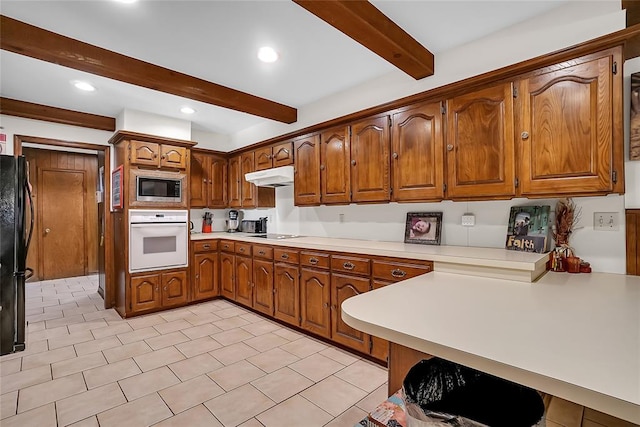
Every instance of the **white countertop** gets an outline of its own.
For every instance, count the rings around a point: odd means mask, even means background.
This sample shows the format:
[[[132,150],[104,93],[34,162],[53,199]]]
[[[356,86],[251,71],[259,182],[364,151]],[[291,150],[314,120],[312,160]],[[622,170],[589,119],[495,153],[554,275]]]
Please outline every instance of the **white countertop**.
[[[584,274],[548,273],[535,283],[527,283],[446,273],[436,271],[348,299],[342,305],[343,319],[352,327],[402,345],[514,381],[635,423],[640,423],[640,277],[599,273]]]

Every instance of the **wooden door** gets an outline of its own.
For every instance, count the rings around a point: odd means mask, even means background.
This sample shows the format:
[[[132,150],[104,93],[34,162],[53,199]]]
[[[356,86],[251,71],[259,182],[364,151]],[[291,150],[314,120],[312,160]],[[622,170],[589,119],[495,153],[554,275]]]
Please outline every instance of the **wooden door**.
[[[273,316],[273,305],[274,295],[273,291],[274,287],[274,267],[272,261],[268,261],[255,259],[253,262],[253,308],[270,316]]]
[[[515,171],[513,121],[513,94],[511,83],[506,83],[456,97],[447,101],[447,138],[446,142],[447,158],[447,193],[450,198],[503,198],[515,196]]]
[[[293,152],[293,145],[292,141],[279,144],[272,147],[272,151],[273,167],[278,167],[287,165],[291,165],[294,163]]]
[[[224,157],[212,156],[210,158],[210,166],[208,176],[209,195],[208,204],[209,208],[226,208],[228,204],[227,195],[227,161]]]
[[[374,118],[367,119],[351,125],[351,176],[352,202],[385,202],[390,200],[390,134],[389,130],[390,120],[389,116],[382,116]]]
[[[192,152],[190,161],[191,165],[190,170],[189,184],[190,204],[190,208],[203,208],[207,207],[208,187],[208,173],[210,160],[210,156],[197,152]]]
[[[612,171],[612,56],[607,56],[595,60],[534,76],[520,82],[518,101],[521,113],[517,131],[521,153],[520,178],[522,196],[608,192],[613,190]]]
[[[299,267],[295,265],[280,263],[275,263],[274,293],[274,317],[296,326],[300,326],[300,300],[299,277]]]
[[[341,317],[341,306],[342,302],[349,298],[369,291],[370,283],[369,279],[360,277],[338,274],[332,274],[331,279],[331,304],[332,317],[331,321],[332,331],[332,340],[364,353],[369,353],[369,335],[361,331],[356,330],[345,323]]]
[[[377,359],[384,361],[388,361],[389,349],[389,343],[387,340],[371,335],[370,336],[371,343],[370,346],[370,355]],[[388,285],[392,283],[390,282],[374,280],[372,284],[374,290],[379,289]]]
[[[241,183],[241,203],[242,207],[256,207],[256,186],[253,184],[245,180],[245,174],[255,171],[254,152],[250,152],[248,153],[243,153],[241,157],[241,177],[240,175]]]
[[[211,298],[219,295],[219,286],[218,279],[219,273],[218,252],[214,253],[203,253],[194,255],[194,273],[193,300],[196,301]]]
[[[300,292],[301,327],[311,332],[327,338],[331,338],[330,280],[330,272],[304,268],[301,269]]]
[[[162,305],[162,300],[160,288],[160,276],[157,274],[150,274],[152,275],[132,276],[130,280],[131,310],[133,312],[138,312],[158,308]]]
[[[392,158],[391,162],[392,176],[392,201],[422,201],[441,200],[444,196],[444,180],[442,114],[440,102],[421,105],[393,115],[392,124]]]
[[[236,256],[235,265],[235,281],[236,288],[235,301],[246,306],[252,307],[253,297],[253,284],[252,263],[252,259],[242,256]]]
[[[320,167],[320,139],[318,134],[311,136],[294,140],[294,171],[294,204],[298,206],[320,205],[321,200]]]
[[[255,151],[255,170],[258,171],[273,168],[272,147],[264,147]]]
[[[220,283],[221,295],[235,301],[235,256],[227,253],[220,253]]]
[[[320,158],[321,162],[320,166],[321,174],[321,201],[325,204],[333,204],[348,203],[351,201],[350,164],[350,145],[349,136],[350,128],[347,126],[333,128],[321,133],[320,137],[321,145]]]
[[[130,163],[134,165],[159,166],[159,154],[160,150],[159,145],[155,143],[133,140],[129,141],[130,151]]]
[[[88,225],[85,221],[85,171],[71,170],[56,170],[40,169],[38,183],[40,198],[39,212],[41,239],[39,262],[40,262],[43,280],[87,275],[87,245],[85,229]],[[96,227],[95,223],[90,226]]]
[[[242,187],[241,184],[241,156],[236,156],[229,159],[228,166],[228,176],[229,190],[228,194],[229,202],[229,207],[241,207],[241,201],[242,203],[241,194]]]
[[[184,271],[173,272],[161,274],[162,290],[162,305],[163,307],[186,304],[188,300],[188,288],[187,273],[185,269]]]
[[[160,148],[161,148],[160,157],[160,167],[180,169],[186,169],[187,163],[188,152],[185,147],[181,147],[163,144]]]

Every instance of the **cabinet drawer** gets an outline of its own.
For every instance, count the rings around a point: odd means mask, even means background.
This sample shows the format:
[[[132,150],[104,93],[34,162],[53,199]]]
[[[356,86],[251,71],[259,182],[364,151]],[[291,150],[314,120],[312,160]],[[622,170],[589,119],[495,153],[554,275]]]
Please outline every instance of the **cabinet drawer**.
[[[217,240],[204,240],[202,241],[194,241],[193,244],[193,249],[195,253],[203,252],[216,251],[217,251],[218,247],[218,243]]]
[[[356,274],[363,275],[369,275],[371,270],[370,269],[370,259],[366,258],[361,258],[353,256],[339,256],[335,255],[331,257],[331,267],[332,271],[339,272]]]
[[[295,264],[298,264],[299,260],[299,252],[295,250],[287,248],[274,248],[274,261],[279,262],[283,262]]]
[[[269,246],[255,245],[253,247],[253,256],[256,257],[260,258],[269,259],[269,260],[273,259],[273,248]]]
[[[311,252],[301,252],[300,257],[300,264],[303,266],[307,266],[324,269],[330,269],[330,256],[327,254]]]
[[[427,265],[411,264],[409,263],[373,260],[373,277],[379,279],[397,282],[403,280],[421,275],[432,271],[433,269],[431,264]]]
[[[235,252],[238,254],[247,256],[251,256],[252,252],[252,245],[249,243],[239,242],[235,242]]]
[[[234,252],[235,250],[235,241],[223,240],[220,242],[220,249],[223,251],[230,252]]]

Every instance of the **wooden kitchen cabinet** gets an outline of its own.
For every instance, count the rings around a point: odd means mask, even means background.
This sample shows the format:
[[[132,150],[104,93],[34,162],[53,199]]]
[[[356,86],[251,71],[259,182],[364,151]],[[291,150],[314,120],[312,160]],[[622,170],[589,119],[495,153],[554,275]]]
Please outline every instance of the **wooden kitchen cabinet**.
[[[392,184],[392,200],[399,202],[442,200],[444,196],[444,143],[442,106],[439,102],[418,105],[394,114],[392,118],[392,152],[391,156]]]
[[[194,258],[193,273],[194,277],[193,284],[193,292],[192,301],[198,301],[208,299],[219,295],[219,256],[217,251],[208,253],[198,253],[194,254]]]
[[[137,312],[160,308],[162,304],[162,299],[160,289],[160,278],[158,274],[149,274],[151,275],[132,276],[130,281],[131,305],[131,312]]]
[[[253,296],[252,307],[261,312],[270,316],[274,316],[274,265],[272,261],[254,258],[253,263]]]
[[[160,144],[151,142],[135,140],[130,140],[130,157],[129,161],[131,165],[154,166],[154,167],[163,168],[186,169],[187,165],[188,150],[184,147],[175,146],[166,144]]]
[[[275,269],[274,278],[274,317],[295,326],[300,326],[300,270],[298,265],[299,259],[298,251],[290,249],[274,248]]]
[[[180,271],[161,274],[162,294],[162,306],[165,307],[177,305],[185,305],[188,301],[188,291],[187,270]]]
[[[255,171],[255,159],[254,152],[249,152],[241,154],[241,174],[240,178],[241,182],[241,207],[256,207],[256,186],[244,179],[245,173],[250,173]]]
[[[242,175],[241,166],[241,156],[238,155],[230,158],[228,162],[228,201],[229,207],[242,207],[241,190]]]
[[[390,118],[388,114],[363,120],[352,124],[351,129],[350,149],[351,159],[351,172],[350,176],[352,193],[351,202],[388,202],[390,198]]]
[[[270,168],[284,166],[293,164],[293,145],[291,141],[255,150],[255,169],[256,171],[268,169]]]
[[[297,206],[307,206],[320,205],[321,201],[320,144],[320,137],[318,134],[299,138],[294,140],[294,204]]]
[[[332,330],[331,339],[336,342],[344,345],[358,351],[365,353],[369,353],[370,349],[370,339],[369,335],[361,331],[356,330],[348,325],[342,320],[341,313],[341,304],[348,298],[368,292],[370,289],[370,279],[367,277],[360,277],[342,274],[332,273],[331,278],[331,309],[332,315],[331,322]]]
[[[302,267],[301,272],[300,285],[301,327],[308,331],[327,338],[331,338],[331,315],[330,302],[331,294],[330,287],[331,283],[329,270],[321,270],[316,268]]]
[[[243,256],[236,255],[235,260],[235,301],[243,305],[250,307],[252,306],[253,298],[253,263],[251,258]]]
[[[191,158],[191,169],[189,182],[190,200],[190,208],[224,208],[228,206],[227,193],[227,160],[222,156],[209,154],[198,151],[192,151]]]
[[[515,167],[513,115],[513,92],[511,83],[505,83],[469,93],[447,100],[446,105],[447,135],[446,144],[447,186],[447,198],[457,199],[507,198],[515,196]]]
[[[389,341],[372,335],[370,335],[370,352],[371,356],[379,360],[388,361],[389,351]],[[372,286],[373,290],[379,289],[384,287],[393,283],[394,282],[389,282],[377,280],[372,280]]]
[[[229,253],[221,252],[220,255],[220,292],[222,296],[235,301],[235,255]]]
[[[621,154],[614,151],[614,147],[622,147],[620,126],[614,127],[614,118],[620,116],[621,72],[614,74],[614,63],[623,64],[619,49],[612,49],[602,53],[581,58],[541,70],[530,77],[519,81],[517,104],[520,112],[516,132],[521,155],[520,172],[520,192],[522,196],[548,196],[608,193],[620,189],[615,186],[623,177]]]
[[[255,154],[253,151],[229,158],[228,165],[228,207],[239,208],[275,207],[275,188],[257,187],[253,184],[246,181],[244,177],[246,173],[255,171],[254,160]]]
[[[350,130],[349,126],[342,126],[330,129],[320,134],[320,167],[321,189],[321,202],[324,204],[337,204],[350,203],[351,199],[351,177]]]

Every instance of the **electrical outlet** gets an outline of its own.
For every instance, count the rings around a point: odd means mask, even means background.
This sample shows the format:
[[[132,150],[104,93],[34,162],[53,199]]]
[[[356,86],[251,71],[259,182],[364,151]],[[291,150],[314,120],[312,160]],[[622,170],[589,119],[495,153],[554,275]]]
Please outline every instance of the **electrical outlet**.
[[[461,225],[464,226],[471,227],[475,225],[475,215],[471,213],[466,213],[462,215]]]
[[[605,231],[615,231],[619,230],[618,212],[594,212],[594,230]]]

